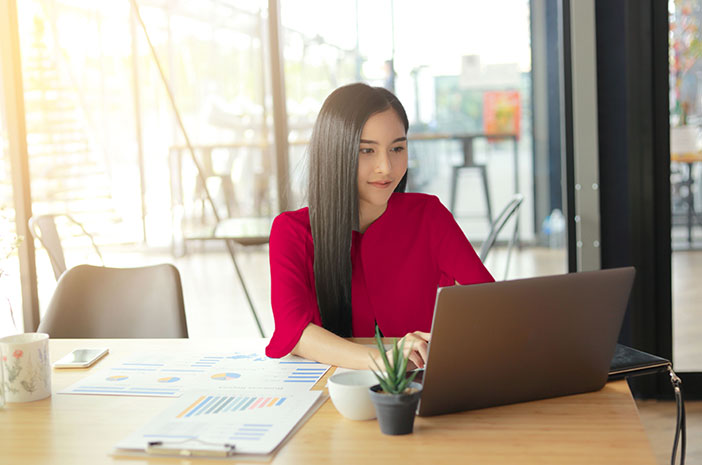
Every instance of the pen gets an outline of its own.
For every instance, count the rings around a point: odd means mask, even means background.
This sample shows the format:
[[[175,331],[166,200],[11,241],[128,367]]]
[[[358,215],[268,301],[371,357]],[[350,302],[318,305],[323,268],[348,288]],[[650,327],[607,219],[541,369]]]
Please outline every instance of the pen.
[[[202,456],[213,457],[227,457],[234,454],[235,444],[229,444],[213,445],[212,448],[204,449],[196,449],[184,447],[174,444],[166,444],[162,441],[152,441],[147,443],[146,453],[150,455],[176,455],[190,457]]]

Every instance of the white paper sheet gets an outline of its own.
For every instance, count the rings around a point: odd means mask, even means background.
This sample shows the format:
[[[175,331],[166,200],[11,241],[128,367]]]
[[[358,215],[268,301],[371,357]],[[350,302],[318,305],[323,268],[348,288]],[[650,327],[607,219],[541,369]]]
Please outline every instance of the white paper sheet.
[[[270,454],[286,437],[312,408],[321,405],[320,397],[323,391],[273,390],[242,389],[235,391],[189,391],[146,425],[117,444],[117,454],[144,452],[149,441],[163,441],[163,445],[173,449],[176,456],[178,449],[207,450],[218,444],[234,444],[236,454]]]
[[[127,361],[89,376],[59,392],[59,394],[79,394],[178,397],[187,390],[196,389],[214,391],[222,389],[252,389],[286,391],[307,391],[327,372],[329,366],[294,356],[289,356],[279,359],[267,358],[261,350],[243,350],[223,353],[177,353],[147,352],[130,357]]]

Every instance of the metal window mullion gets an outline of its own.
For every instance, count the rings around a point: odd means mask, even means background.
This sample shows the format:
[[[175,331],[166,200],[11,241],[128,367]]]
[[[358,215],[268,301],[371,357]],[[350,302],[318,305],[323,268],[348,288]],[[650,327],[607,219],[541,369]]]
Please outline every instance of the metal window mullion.
[[[7,128],[9,155],[11,163],[11,171],[17,236],[25,237],[19,248],[20,275],[23,313],[23,328],[16,329],[27,331],[35,331],[39,323],[39,308],[34,243],[28,228],[28,221],[32,214],[29,163],[27,145],[25,112],[18,21],[16,0],[0,0],[0,55],[2,75],[2,98]]]
[[[597,111],[597,78],[595,4],[594,0],[579,0],[570,2],[570,12],[572,99],[573,158],[575,210],[574,215],[577,271],[597,270],[601,268],[600,229],[599,162],[598,122]]]
[[[286,108],[286,98],[283,59],[283,41],[280,17],[280,0],[268,0],[268,24],[272,90],[275,148],[278,207],[278,211],[286,211],[288,207],[290,186],[288,151],[288,130]]]

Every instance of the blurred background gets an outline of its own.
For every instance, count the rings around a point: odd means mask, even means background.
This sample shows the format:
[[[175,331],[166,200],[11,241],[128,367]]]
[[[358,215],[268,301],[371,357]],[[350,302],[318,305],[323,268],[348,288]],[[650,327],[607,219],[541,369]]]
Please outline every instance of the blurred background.
[[[409,191],[436,194],[452,212],[477,251],[488,236],[501,211],[519,194],[522,201],[497,239],[485,263],[498,280],[568,272],[568,256],[563,201],[562,53],[557,0],[449,1],[389,0],[189,0],[90,1],[86,0],[17,0],[18,51],[5,50],[0,77],[4,82],[0,120],[0,223],[2,242],[0,334],[23,331],[22,281],[35,279],[41,316],[57,283],[46,249],[36,241],[35,273],[21,273],[16,248],[16,205],[29,201],[33,217],[53,214],[68,268],[79,263],[134,266],[163,262],[176,263],[182,275],[190,337],[260,335],[250,311],[255,308],[265,336],[272,333],[267,245],[256,241],[227,250],[226,237],[257,236],[277,213],[305,206],[306,147],[317,112],[326,96],[338,86],[358,81],[390,89],[402,100],[409,117]],[[700,192],[695,181],[701,175],[698,160],[672,159],[674,320],[677,363],[699,371],[699,353],[684,336],[690,321],[699,322],[693,296],[676,295],[676,279],[685,279],[698,261]],[[670,1],[671,125],[692,127],[683,137],[697,149],[697,129],[702,111],[699,27],[702,11],[699,1]],[[26,142],[28,175],[17,173],[10,156],[10,139],[18,136]],[[233,263],[235,255],[250,296],[249,304]],[[22,90],[21,100],[8,95],[9,83]]]

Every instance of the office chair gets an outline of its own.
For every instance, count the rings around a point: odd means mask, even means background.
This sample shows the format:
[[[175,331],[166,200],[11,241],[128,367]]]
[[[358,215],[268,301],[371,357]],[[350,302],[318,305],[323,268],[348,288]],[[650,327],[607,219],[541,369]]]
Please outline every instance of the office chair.
[[[180,274],[176,267],[169,263],[151,266],[132,268],[114,268],[79,265],[66,271],[59,279],[54,293],[37,331],[47,333],[53,338],[188,338]]]
[[[66,271],[66,265],[61,240],[58,234],[55,218],[59,217],[64,217],[81,229],[84,235],[88,237],[103,266],[104,260],[94,240],[92,235],[88,233],[81,223],[77,221],[68,214],[58,214],[56,215],[41,215],[31,217],[28,222],[30,232],[34,238],[38,240],[47,252],[53,269],[56,280]]]
[[[507,254],[507,261],[503,280],[507,279],[512,250],[517,240],[519,224],[518,212],[525,196],[521,194],[515,194],[512,199],[498,216],[492,223],[487,239],[483,243],[478,254],[482,262],[484,262],[502,230],[510,219],[515,215],[514,229],[508,245]]]

